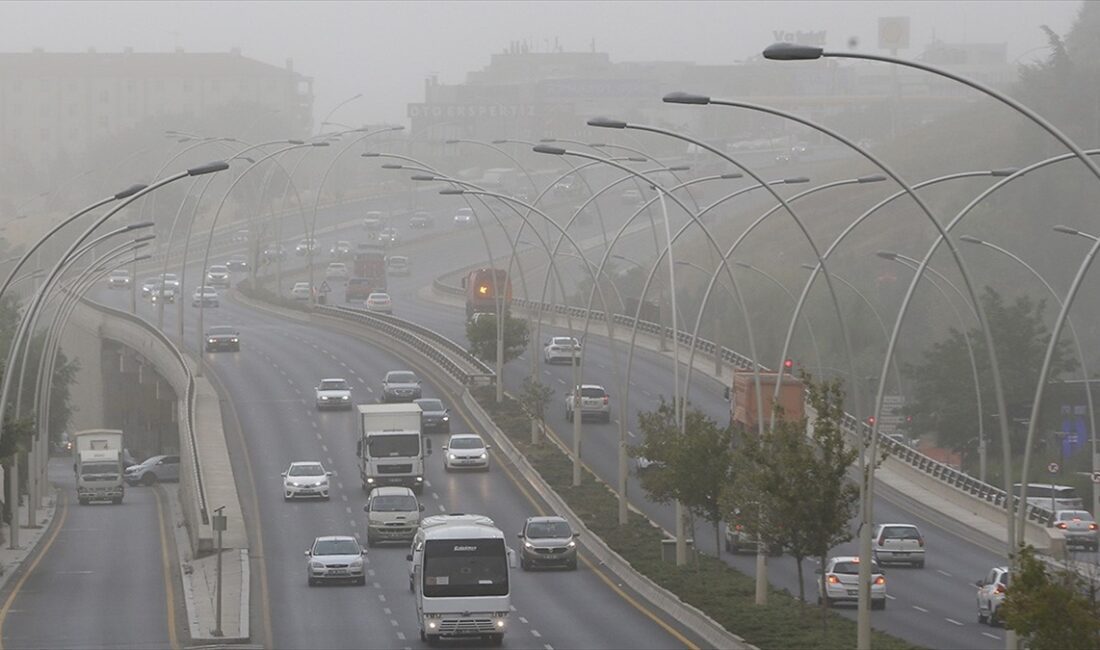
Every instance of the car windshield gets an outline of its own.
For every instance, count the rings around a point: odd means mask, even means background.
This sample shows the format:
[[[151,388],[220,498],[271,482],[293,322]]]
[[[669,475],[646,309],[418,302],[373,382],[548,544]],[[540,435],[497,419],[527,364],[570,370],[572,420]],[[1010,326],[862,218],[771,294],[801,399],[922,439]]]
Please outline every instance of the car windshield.
[[[574,339],[561,337],[552,339],[551,344],[554,345],[564,346],[577,345]]]
[[[451,439],[449,447],[452,449],[476,449],[483,448],[484,444],[480,437],[474,436],[469,437],[460,437]]]
[[[1063,521],[1078,519],[1084,521],[1092,521],[1093,517],[1089,512],[1081,510],[1066,510],[1057,512],[1057,519]]]
[[[357,542],[352,539],[339,539],[337,540],[319,540],[315,542],[313,550],[313,556],[346,555],[356,555],[360,554],[360,548]]]
[[[224,266],[213,266],[208,270],[213,273],[225,273],[228,269]]]
[[[417,380],[415,374],[411,372],[391,372],[386,377],[386,383],[416,383]]]
[[[321,464],[304,464],[302,465],[292,465],[288,473],[289,476],[320,476],[326,474]]]
[[[595,387],[582,387],[581,392],[582,397],[596,398],[600,398],[606,396],[606,392],[603,388]]]
[[[854,575],[858,575],[859,571],[859,562],[852,562],[842,561],[835,564],[831,572],[837,574]],[[872,564],[872,572],[878,573],[878,568],[877,564]]]
[[[424,399],[422,400],[416,400],[415,403],[419,405],[423,411],[429,412],[430,411],[443,411],[444,409],[441,401],[436,399]]]
[[[372,301],[380,302],[384,302],[390,300],[389,294],[381,293],[373,293],[369,295],[368,299]]]
[[[531,522],[527,527],[526,537],[533,539],[553,538],[558,539],[566,538],[572,536],[572,532],[568,523],[561,521],[552,521],[548,522]]]
[[[368,452],[369,456],[376,458],[383,457],[413,457],[420,454],[420,439],[418,434],[410,435],[403,434],[395,435],[390,435],[373,435],[369,437]]]
[[[348,390],[348,383],[344,380],[323,380],[319,387],[322,390]]]
[[[224,326],[218,326],[208,329],[208,336],[229,335],[236,335],[236,331],[232,327]]]
[[[882,537],[889,539],[914,540],[920,539],[919,532],[915,528],[907,526],[888,526],[883,531]]]
[[[415,497],[410,495],[388,495],[386,496],[377,496],[371,502],[371,507],[372,511],[381,512],[409,512],[418,510],[418,505]]]

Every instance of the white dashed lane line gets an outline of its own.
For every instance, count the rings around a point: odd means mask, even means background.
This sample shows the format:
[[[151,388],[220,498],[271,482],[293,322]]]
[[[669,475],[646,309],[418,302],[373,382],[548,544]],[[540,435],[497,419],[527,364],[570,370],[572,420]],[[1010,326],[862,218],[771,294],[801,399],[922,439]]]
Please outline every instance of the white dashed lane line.
[[[521,622],[525,624],[528,624],[529,622],[525,617],[521,616],[519,617],[518,617]]]
[[[896,597],[892,595],[888,594],[886,594],[886,598],[890,600],[896,600]]]
[[[929,610],[919,606],[913,604],[912,608],[917,610],[923,613],[927,613]]]
[[[531,634],[537,638],[539,638],[542,636],[541,635],[537,630],[533,629],[531,630]]]
[[[937,568],[937,572],[947,577],[952,577],[952,574]]]
[[[963,626],[964,624],[953,619],[949,618],[945,618],[946,621],[953,624],[957,626]]]
[[[998,636],[987,632],[982,632],[982,635],[995,640],[1001,640],[1001,637]]]

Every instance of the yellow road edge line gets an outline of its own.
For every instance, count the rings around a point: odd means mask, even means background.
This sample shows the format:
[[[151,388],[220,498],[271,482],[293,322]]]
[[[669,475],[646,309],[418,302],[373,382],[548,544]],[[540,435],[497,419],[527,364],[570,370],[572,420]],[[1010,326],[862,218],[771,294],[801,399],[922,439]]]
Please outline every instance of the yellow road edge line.
[[[228,406],[241,446],[248,482],[251,487],[251,504],[256,522],[254,533],[250,538],[250,545],[254,546],[255,558],[259,565],[261,612],[262,625],[265,638],[262,645],[266,648],[274,647],[273,634],[271,623],[269,593],[266,564],[263,543],[262,526],[260,522],[260,510],[257,495],[257,488],[252,468],[247,444],[236,408],[218,374],[208,365],[206,376],[212,383],[217,384],[216,392],[227,396],[224,402]]]
[[[0,609],[0,650],[3,650],[3,626],[9,611],[25,582],[37,567],[42,558],[46,555],[62,529],[68,512],[68,500],[65,491],[59,490],[57,492],[62,504],[62,510],[55,527],[44,545],[39,548],[30,566],[22,575]]]
[[[161,488],[157,487],[153,490],[155,497],[160,533],[162,568],[165,590],[165,598],[167,617],[167,625],[170,649],[178,650],[179,646],[175,618],[174,583],[172,576],[172,565],[168,545],[168,535],[171,530],[164,516],[163,497]]]

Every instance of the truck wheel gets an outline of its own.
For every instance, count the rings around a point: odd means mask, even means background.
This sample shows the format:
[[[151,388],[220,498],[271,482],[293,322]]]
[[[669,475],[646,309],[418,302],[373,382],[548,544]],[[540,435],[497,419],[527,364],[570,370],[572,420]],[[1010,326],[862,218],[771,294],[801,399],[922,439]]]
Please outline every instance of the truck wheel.
[[[150,486],[155,485],[158,479],[154,473],[150,472],[144,475],[141,480],[141,483],[146,486]]]

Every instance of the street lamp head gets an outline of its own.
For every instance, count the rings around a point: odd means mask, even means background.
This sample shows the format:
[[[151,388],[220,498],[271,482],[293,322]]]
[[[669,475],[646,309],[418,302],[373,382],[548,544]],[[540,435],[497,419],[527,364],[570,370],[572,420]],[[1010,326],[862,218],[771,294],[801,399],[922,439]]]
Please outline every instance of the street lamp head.
[[[797,60],[812,60],[821,58],[823,54],[823,48],[803,45],[792,43],[781,42],[770,45],[763,50],[763,56],[765,59],[782,61]]]
[[[802,184],[810,182],[810,178],[803,176],[796,177],[790,177],[781,180],[785,184]]]
[[[330,146],[330,142],[328,141],[319,141],[317,142],[310,143],[315,147],[326,147]]]
[[[130,231],[142,229],[150,227],[154,225],[154,222],[150,221],[145,222],[141,222],[125,226],[122,232],[130,232]]]
[[[289,139],[285,142],[292,145],[300,145],[305,144],[305,141],[298,139]]]
[[[114,197],[117,200],[125,199],[141,191],[148,186],[145,184],[135,184],[115,194]]]
[[[743,178],[743,174],[739,172],[732,172],[728,173],[721,174],[719,178],[724,179],[738,179]]]
[[[131,263],[141,262],[146,260],[151,259],[152,255],[147,254],[132,258]]]
[[[228,163],[224,161],[216,161],[188,169],[186,173],[190,176],[196,176],[219,172],[228,169],[229,167]]]
[[[1079,235],[1083,234],[1079,230],[1063,225],[1056,225],[1051,228],[1055,231],[1064,234]]]
[[[129,249],[130,251],[134,251],[142,249],[148,247],[148,242],[139,242],[135,239]]]
[[[710,102],[710,97],[697,94],[682,92],[673,92],[663,96],[663,101],[666,103],[695,105],[708,105]]]
[[[555,155],[563,155],[567,152],[564,148],[545,145],[537,145],[533,147],[533,152]]]
[[[406,128],[402,125],[394,125],[396,126],[392,126],[385,129],[387,131],[402,131]]]
[[[968,235],[963,235],[959,237],[960,241],[968,243],[979,244],[983,244],[984,241],[975,237]]]
[[[250,157],[246,156],[234,156],[234,157],[230,159],[230,161],[235,160],[242,160],[246,161],[251,164],[255,164],[255,160]]]
[[[491,143],[496,145],[507,144],[509,143],[509,141],[505,139],[495,139],[497,140],[492,140]]]
[[[886,176],[878,174],[870,175],[857,178],[857,182],[861,184],[868,183],[874,183],[881,182],[886,180]]]
[[[540,137],[539,142],[546,143],[553,143],[559,141],[555,138],[552,138],[548,137],[546,138],[541,138]]]
[[[811,270],[816,270],[818,266],[806,263],[804,263],[800,265],[802,269]]]
[[[361,157],[373,158],[374,157],[379,157],[381,154],[377,152],[366,152],[361,154]]]
[[[896,261],[898,257],[898,253],[891,251],[877,251],[876,254],[879,257],[887,260]]]
[[[388,163],[386,164],[382,164],[381,167],[382,169],[393,170],[400,170],[405,168],[402,164]]]
[[[734,264],[739,267],[747,269],[753,269],[754,267],[749,263],[741,261],[734,261]]]
[[[1011,176],[1020,170],[1017,168],[1004,168],[1002,169],[995,169],[990,171],[990,175],[993,177],[1006,177]]]
[[[431,181],[440,180],[436,176],[423,174],[419,174],[411,176],[411,180],[416,181]]]
[[[148,234],[137,238],[133,240],[135,244],[145,242],[152,240],[156,238],[156,234]]]
[[[461,143],[462,141],[458,139],[448,139],[444,141],[444,144],[451,145],[453,145]]]
[[[446,188],[439,191],[439,194],[444,195],[458,195],[466,193],[466,190],[459,188]]]
[[[626,121],[614,120],[610,118],[602,117],[595,117],[597,118],[592,118],[587,121],[587,125],[597,127],[619,129],[625,129],[627,125]]]
[[[676,166],[670,166],[666,168],[666,171],[674,172],[683,171],[689,171],[692,167],[689,165],[678,165]]]

